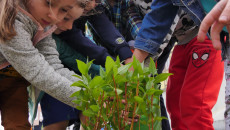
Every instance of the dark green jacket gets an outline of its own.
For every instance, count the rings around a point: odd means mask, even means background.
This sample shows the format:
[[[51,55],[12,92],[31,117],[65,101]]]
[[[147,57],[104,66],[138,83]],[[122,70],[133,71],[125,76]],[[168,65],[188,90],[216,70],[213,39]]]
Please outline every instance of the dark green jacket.
[[[53,34],[53,39],[55,39],[57,47],[57,51],[59,52],[59,57],[62,62],[65,66],[71,70],[75,71],[76,73],[80,74],[79,70],[78,69],[76,59],[80,60],[86,63],[87,59],[86,57],[85,57],[81,54],[76,51],[66,44],[65,41],[61,40],[58,36],[54,35]],[[91,68],[90,68],[89,72],[93,78],[95,75],[99,75],[100,66],[98,65],[92,64]]]

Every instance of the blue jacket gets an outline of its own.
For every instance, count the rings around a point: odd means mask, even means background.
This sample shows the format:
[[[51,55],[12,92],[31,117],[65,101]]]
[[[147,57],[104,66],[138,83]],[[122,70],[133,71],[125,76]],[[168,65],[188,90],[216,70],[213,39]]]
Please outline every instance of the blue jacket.
[[[205,13],[199,0],[154,0],[151,6],[152,11],[147,14],[146,15],[143,20],[141,29],[137,36],[135,44],[135,48],[146,51],[147,52],[154,55],[158,50],[163,41],[168,34],[170,32],[174,29],[170,30],[176,16],[179,12],[179,8],[182,9],[188,13],[197,25],[201,25],[200,24],[205,15]]]
[[[114,54],[118,54],[121,60],[122,61],[132,56],[132,53],[127,42],[124,39],[117,29],[115,28],[113,24],[107,17],[103,12],[102,14],[98,14],[90,16],[80,18],[80,19],[75,21],[72,30],[61,33],[59,36],[61,39],[66,41],[66,43],[78,52],[79,52],[90,59],[91,60],[95,59],[94,63],[100,65],[104,66],[107,55],[112,57],[108,52],[108,50]],[[88,21],[93,28],[93,29],[99,37],[100,39],[100,44],[104,46],[105,47],[99,46],[97,45],[84,36],[83,32],[85,31],[85,23]]]

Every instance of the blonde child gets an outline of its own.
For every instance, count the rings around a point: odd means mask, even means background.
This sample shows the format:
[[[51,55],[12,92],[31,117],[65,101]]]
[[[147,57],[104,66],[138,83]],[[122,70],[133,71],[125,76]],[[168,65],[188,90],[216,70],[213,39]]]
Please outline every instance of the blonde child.
[[[59,58],[58,52],[56,50],[56,45],[50,34],[56,29],[55,26],[51,26],[62,20],[70,9],[77,3],[77,0],[0,0],[0,83],[0,108],[2,119],[2,124],[6,130],[12,129],[21,130],[30,130],[30,125],[28,121],[28,111],[27,100],[28,98],[26,88],[30,83],[37,88],[44,91],[52,96],[65,103],[72,106],[75,106],[70,97],[72,93],[77,91],[81,88],[73,87],[68,87],[75,81],[79,79],[72,77],[75,73],[63,67]]]

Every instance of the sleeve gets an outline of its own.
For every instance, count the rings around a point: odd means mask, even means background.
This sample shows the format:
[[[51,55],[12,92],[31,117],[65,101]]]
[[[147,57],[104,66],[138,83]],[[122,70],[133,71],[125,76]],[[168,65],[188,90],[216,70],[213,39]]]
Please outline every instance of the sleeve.
[[[102,14],[93,15],[89,20],[90,23],[93,29],[102,41],[101,44],[111,51],[115,54],[118,54],[121,60],[122,61],[127,59],[128,58],[132,57],[132,53],[128,44],[125,40],[121,34],[115,27],[113,24],[108,18],[105,14],[106,13],[100,13]]]
[[[175,19],[179,9],[179,7],[173,5],[171,1],[172,0],[154,0],[151,6],[152,11],[146,14],[143,20],[141,28],[137,36],[135,43],[135,48],[142,50],[154,55],[158,50],[161,44],[163,44],[164,39],[166,38],[168,33],[175,29],[171,29],[172,24],[173,26],[174,19]]]
[[[70,76],[75,74],[67,69],[63,68],[63,66],[58,58],[58,54],[55,47],[55,42],[47,44],[44,38],[43,44],[38,42],[39,47],[34,47],[31,41],[31,35],[28,30],[22,22],[16,21],[15,25],[15,29],[17,34],[14,38],[10,40],[5,43],[0,43],[0,50],[3,55],[8,62],[28,81],[34,86],[43,91],[63,102],[67,104],[73,106],[77,105],[72,102],[73,98],[70,98],[70,95],[75,92],[81,89],[77,87],[70,87],[74,80],[80,80],[76,78]]]
[[[123,16],[126,21],[127,21],[126,24],[127,29],[126,30],[128,34],[128,35],[132,37],[132,39],[135,39],[141,27],[143,17],[140,12],[135,5],[132,0],[130,0],[128,4],[129,5],[127,10],[126,13],[122,14],[125,16]]]
[[[62,33],[59,35],[58,36],[63,40],[72,48],[78,52],[82,54],[86,57],[89,57],[89,60],[91,60],[95,59],[94,63],[100,65],[104,66],[105,65],[106,57],[109,56],[110,56],[115,60],[108,52],[106,48],[99,46],[93,43],[89,38],[85,37],[80,29],[76,28],[75,24],[78,24],[76,23],[75,23],[72,30],[66,31]]]
[[[86,57],[85,57],[76,51],[74,50],[66,44],[66,43],[56,36],[53,36],[54,40],[55,39],[57,47],[57,49],[60,55],[59,56],[59,57],[63,64],[69,68],[77,73],[80,73],[77,65],[76,59],[80,60],[84,62],[88,61],[87,60]],[[92,76],[93,78],[95,75],[99,75],[99,71],[100,67],[98,65],[92,64],[90,69],[89,72]]]

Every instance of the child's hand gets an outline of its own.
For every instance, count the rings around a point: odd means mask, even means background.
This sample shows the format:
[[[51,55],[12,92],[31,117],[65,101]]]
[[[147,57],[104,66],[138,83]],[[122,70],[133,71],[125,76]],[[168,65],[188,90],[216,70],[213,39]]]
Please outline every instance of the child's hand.
[[[230,1],[228,0],[221,0],[221,1],[217,3],[213,9],[209,12],[203,20],[200,26],[200,28],[198,34],[198,38],[197,36],[198,41],[203,42],[205,39],[207,33],[210,27],[211,27],[211,37],[213,45],[215,49],[220,50],[221,48],[220,37],[220,33],[225,25],[226,27],[227,25],[228,33],[230,30],[229,31],[230,21]]]

